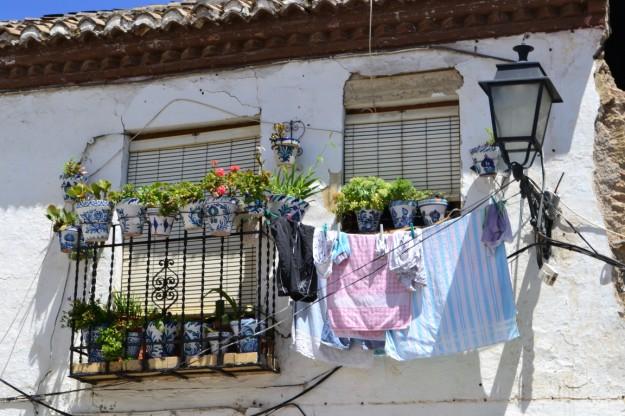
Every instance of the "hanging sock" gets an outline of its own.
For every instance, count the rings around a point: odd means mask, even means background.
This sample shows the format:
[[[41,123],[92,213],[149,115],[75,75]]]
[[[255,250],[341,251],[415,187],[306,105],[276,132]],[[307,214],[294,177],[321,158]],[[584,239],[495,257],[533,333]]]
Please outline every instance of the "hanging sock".
[[[335,264],[339,264],[346,260],[351,255],[351,251],[349,242],[346,234],[342,232],[338,232],[337,238],[334,241],[332,248],[332,260]]]
[[[327,231],[326,227],[320,229],[316,229],[313,238],[313,255],[318,277],[323,278],[327,278],[332,272],[332,249],[335,238],[335,233]]]
[[[506,208],[504,202],[494,202],[485,208],[485,216],[482,229],[481,242],[487,247],[491,253],[504,241],[509,242],[513,240],[511,227]]]
[[[380,224],[380,230],[377,236],[375,244],[375,255],[376,257],[380,257],[385,255],[387,251],[387,244],[386,237],[383,232],[383,226],[384,225]]]

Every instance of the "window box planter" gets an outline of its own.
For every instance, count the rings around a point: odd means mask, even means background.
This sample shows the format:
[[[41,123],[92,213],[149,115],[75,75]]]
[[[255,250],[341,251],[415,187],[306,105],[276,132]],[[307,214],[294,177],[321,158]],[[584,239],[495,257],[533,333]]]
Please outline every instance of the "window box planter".
[[[195,356],[199,355],[203,353],[205,348],[202,341],[204,337],[203,335],[207,330],[206,325],[202,325],[201,321],[189,321],[184,323],[184,355],[188,357],[191,356]]]
[[[76,203],[75,210],[78,216],[84,238],[87,243],[102,242],[106,242],[108,239],[112,216],[112,205],[108,200],[95,199],[90,200],[86,200]]]
[[[146,332],[146,350],[149,357],[154,358],[159,358],[174,355],[176,338],[178,333],[178,327],[177,322],[167,321],[162,323],[153,321],[149,321]]]
[[[126,198],[116,204],[115,208],[122,232],[123,238],[129,238],[138,236],[143,234],[143,228],[146,221],[146,209],[140,202],[138,198]]]
[[[197,231],[202,230],[204,222],[205,208],[205,203],[202,201],[198,201],[187,204],[181,209],[180,214],[182,218],[184,225],[185,230],[190,231]]]
[[[230,325],[235,338],[240,336],[238,343],[238,348],[240,353],[254,352],[258,352],[258,340],[257,336],[253,336],[256,331],[257,333],[257,320],[253,318],[242,318],[244,319],[230,321]],[[264,329],[264,324],[260,326]]]
[[[208,197],[205,202],[205,210],[206,214],[204,219],[207,233],[208,235],[217,236],[228,236],[232,232],[234,220],[237,210],[237,199],[230,197]]]
[[[151,235],[157,237],[168,237],[171,232],[176,219],[175,215],[169,215],[165,216],[161,215],[159,208],[147,208],[147,214]]]

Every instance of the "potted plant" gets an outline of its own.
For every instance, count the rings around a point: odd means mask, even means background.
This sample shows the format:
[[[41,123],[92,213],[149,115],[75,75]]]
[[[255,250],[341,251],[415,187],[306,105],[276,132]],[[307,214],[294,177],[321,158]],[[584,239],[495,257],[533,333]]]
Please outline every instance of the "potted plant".
[[[61,251],[64,253],[70,253],[77,249],[77,245],[79,233],[79,229],[76,225],[78,221],[76,214],[63,208],[56,207],[55,205],[48,205],[46,212],[46,217],[53,222],[53,231],[58,235]],[[81,234],[81,250],[86,250],[87,246],[84,241],[84,239]]]
[[[390,203],[389,208],[395,229],[405,227],[413,223],[417,205],[417,200],[419,199],[418,192],[410,180],[400,178],[390,183],[389,196]]]
[[[68,190],[68,194],[76,201],[75,207],[84,237],[86,242],[105,242],[108,238],[112,216],[112,205],[106,198],[111,186],[110,182],[106,180],[100,180],[90,185],[80,183],[72,187]]]
[[[142,335],[143,315],[142,307],[139,301],[130,296],[124,294],[120,292],[113,292],[113,311],[115,318],[115,327],[124,333],[126,342],[125,349],[122,353],[127,358],[137,359],[141,348]]]
[[[172,192],[180,207],[180,214],[183,220],[185,230],[190,231],[202,230],[204,219],[204,188],[199,184],[186,181],[172,185]]]
[[[109,201],[114,204],[117,217],[121,227],[122,233],[124,238],[128,238],[142,235],[144,224],[146,221],[146,210],[140,199],[139,190],[134,184],[126,184],[118,191],[113,191],[109,193]]]
[[[71,188],[79,183],[84,183],[87,179],[86,175],[87,173],[85,169],[80,162],[75,161],[71,159],[64,163],[62,175],[61,173],[60,177],[61,181],[61,185],[63,192],[63,197],[65,201],[72,200],[74,199],[66,192]]]
[[[258,338],[254,335],[257,331],[259,326],[254,316],[253,308],[249,305],[242,311],[235,299],[228,294],[224,289],[214,288],[207,293],[216,293],[220,295],[222,299],[216,301],[215,315],[221,327],[216,329],[221,330],[229,325],[232,332],[228,333],[221,332],[221,340],[228,339],[232,333],[238,339],[238,350],[243,353],[248,352],[254,352],[258,351]],[[219,334],[213,335],[209,334],[209,340],[215,342],[215,338],[219,338]],[[217,345],[210,345],[213,352],[220,348],[217,341]],[[225,307],[226,301],[230,307]]]
[[[500,156],[500,149],[495,143],[495,137],[491,128],[487,128],[486,131],[488,137],[487,141],[483,144],[470,149],[471,156],[473,161],[473,165],[471,169],[481,176],[489,176],[496,175]]]
[[[75,331],[82,331],[81,346],[85,344],[87,348],[89,362],[102,362],[104,358],[100,345],[97,341],[101,333],[104,329],[108,328],[111,322],[111,314],[102,307],[99,300],[87,301],[77,299],[73,301],[69,310],[64,311],[61,321],[62,326],[71,328]]]
[[[359,232],[372,232],[377,231],[379,224],[382,212],[389,202],[389,192],[390,184],[384,180],[378,177],[354,177],[346,184],[342,188],[336,197],[335,213],[340,217],[349,212],[355,212],[357,219]]]
[[[418,201],[418,208],[424,221],[425,225],[430,225],[438,222],[444,217],[448,206],[448,202],[441,193],[436,193],[429,191],[430,197]]]
[[[233,166],[227,171],[217,166],[217,161],[212,161],[213,169],[206,175],[202,181],[202,187],[206,193],[205,206],[205,225],[207,233],[214,236],[226,236],[231,233],[238,205],[236,184],[236,177],[240,168],[237,166]]]
[[[146,209],[151,235],[157,237],[168,237],[173,227],[179,208],[179,203],[175,195],[172,185],[160,182],[156,182],[152,184],[139,189],[139,197]]]
[[[241,196],[242,201],[245,208],[245,212],[250,215],[259,217],[263,215],[266,205],[266,200],[265,196],[269,186],[271,173],[261,169],[258,174],[250,170],[244,171],[239,171],[234,178],[236,183],[236,187]]]
[[[279,165],[293,165],[297,156],[301,156],[302,152],[300,140],[304,130],[304,125],[300,120],[288,123],[277,123],[273,125],[273,132],[270,137],[271,147],[274,151]],[[301,130],[299,137],[294,137],[293,132],[297,131]]]
[[[176,341],[179,331],[179,325],[177,320],[173,315],[169,314],[163,319],[156,310],[150,314],[147,328],[146,329],[146,348],[148,356],[154,358],[160,358],[174,355],[176,345]]]
[[[306,200],[321,191],[318,185],[318,180],[312,167],[303,172],[298,172],[294,164],[290,166],[279,166],[276,174],[271,177],[269,181],[269,188],[271,193],[269,197],[268,210],[278,216],[285,216],[294,221],[301,221],[309,204]]]

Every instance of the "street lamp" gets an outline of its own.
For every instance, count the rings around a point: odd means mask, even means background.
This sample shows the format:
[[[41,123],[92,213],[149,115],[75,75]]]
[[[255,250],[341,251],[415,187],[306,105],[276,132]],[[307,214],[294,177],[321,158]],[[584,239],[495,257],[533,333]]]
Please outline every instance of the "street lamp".
[[[501,151],[504,161],[515,172],[530,167],[538,153],[542,153],[542,146],[552,104],[562,102],[560,95],[539,63],[527,61],[528,54],[535,48],[528,45],[519,45],[512,48],[519,54],[519,62],[498,65],[494,80],[478,82],[489,98],[493,130],[495,140]]]

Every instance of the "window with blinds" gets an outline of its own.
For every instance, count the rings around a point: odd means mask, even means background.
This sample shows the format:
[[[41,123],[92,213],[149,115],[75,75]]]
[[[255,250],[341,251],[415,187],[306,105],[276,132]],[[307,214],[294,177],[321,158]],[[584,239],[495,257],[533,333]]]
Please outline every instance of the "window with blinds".
[[[227,168],[232,165],[238,165],[244,170],[254,170],[258,168],[255,158],[256,149],[259,144],[259,128],[255,126],[220,130],[189,135],[133,141],[130,146],[128,163],[127,182],[139,185],[146,185],[157,181],[168,182],[190,181],[199,182],[212,167],[211,162],[216,160],[220,167]],[[244,244],[241,236],[188,240],[185,273],[185,314],[199,313],[202,303],[206,313],[212,312],[214,301],[220,297],[215,293],[208,293],[211,288],[220,288],[220,281],[224,290],[243,305],[254,303],[256,298],[257,260],[258,248],[253,244]],[[149,274],[148,269],[147,245],[134,245],[131,257],[127,246],[124,250],[122,288],[125,294],[129,284],[131,296],[143,303],[146,296],[146,278],[150,278],[163,267],[157,263],[165,257],[175,261],[170,268],[182,279],[183,259],[183,242],[172,241],[167,248],[162,244],[151,245]],[[171,238],[184,237],[182,221],[178,218],[171,234]],[[180,312],[180,299],[168,310],[174,314]],[[201,231],[188,233],[189,237],[202,235]],[[149,310],[154,306],[148,296]],[[202,286],[206,296],[202,299]],[[239,286],[240,275],[243,283]]]
[[[344,182],[356,176],[377,176],[389,180],[403,178],[411,180],[417,188],[442,192],[451,201],[459,201],[461,180],[460,139],[460,126],[457,106],[451,106],[380,112],[373,113],[349,114],[346,117],[344,139]]]

